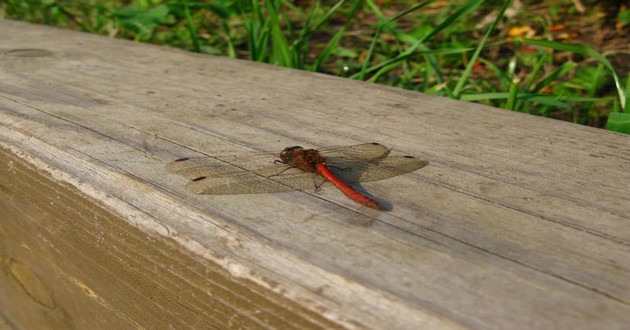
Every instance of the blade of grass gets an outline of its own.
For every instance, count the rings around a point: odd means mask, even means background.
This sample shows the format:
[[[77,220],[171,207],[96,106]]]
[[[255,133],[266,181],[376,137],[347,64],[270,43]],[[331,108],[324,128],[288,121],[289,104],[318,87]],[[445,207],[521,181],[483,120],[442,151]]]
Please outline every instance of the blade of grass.
[[[265,61],[268,53],[268,48],[267,46],[269,38],[269,20],[264,19],[263,11],[259,4],[258,0],[251,0],[251,14],[247,14],[247,10],[242,3],[238,2],[237,3],[239,10],[245,17],[250,17],[245,20],[245,27],[247,32],[249,56],[252,61],[263,62]]]
[[[520,100],[530,102],[536,102],[561,108],[566,110],[573,111],[573,107],[566,102],[586,102],[601,101],[605,100],[604,98],[590,97],[579,97],[575,96],[561,97],[549,95],[544,95],[532,93],[519,93],[517,99]],[[463,94],[460,99],[464,101],[484,101],[496,99],[508,99],[510,96],[508,92],[497,92],[493,93]]]
[[[411,55],[405,58],[405,59],[413,55],[418,55],[420,54],[424,56],[426,61],[431,68],[434,75],[438,84],[442,84],[444,81],[443,75],[439,64],[436,58],[432,54],[437,51],[429,49],[426,45],[421,44]],[[405,63],[403,58],[401,61],[392,63],[379,69],[369,80],[371,81],[375,81],[374,76],[378,76],[379,77],[394,69],[402,63]],[[452,95],[450,89],[449,90],[448,96],[451,97]]]
[[[461,77],[458,81],[453,91],[454,98],[460,98],[462,89],[469,76],[472,69],[476,62],[479,55],[485,44],[487,39],[494,30],[497,24],[503,17],[505,12],[511,3],[511,0],[507,0],[501,8],[497,15],[495,19],[491,24],[474,53],[464,71]]]
[[[313,29],[314,31],[318,30],[332,18],[333,14],[337,12],[337,11],[345,1],[346,0],[340,0],[340,1],[336,3],[333,7],[331,7],[328,11],[315,25]]]
[[[320,52],[313,65],[311,69],[313,71],[318,71],[323,64],[329,57],[334,49],[338,46],[338,42],[346,31],[346,26],[342,26],[339,30],[327,44],[324,49]]]
[[[287,40],[283,32],[280,21],[279,6],[280,8],[280,1],[267,0],[263,1],[268,13],[268,20],[270,27],[270,34],[272,45],[271,63],[274,64],[287,67],[293,67],[293,58],[290,51]]]
[[[227,37],[226,39],[227,45],[227,55],[231,58],[236,58],[236,52],[232,39],[230,35],[230,29],[228,24],[226,20],[222,20],[221,22],[223,30]]]
[[[308,56],[308,42],[313,33],[329,22],[332,17],[346,0],[340,0],[333,6],[313,25],[311,21],[315,20],[315,16],[320,7],[320,2],[316,1],[314,7],[307,16],[299,35],[292,46],[292,51],[297,53],[299,61],[299,67],[304,67]],[[327,48],[332,52],[333,49],[332,44],[338,44],[338,40],[340,39],[351,20],[348,19],[344,25],[344,30],[337,33],[331,40],[324,50],[325,53]],[[309,70],[316,71],[312,66]],[[322,64],[317,64],[317,70]],[[323,63],[324,61],[319,60]]]
[[[591,48],[587,46],[579,44],[571,44],[553,41],[528,39],[521,39],[522,42],[527,44],[550,48],[562,51],[567,51],[587,56],[593,57],[605,66],[611,73],[614,80],[622,111],[626,111],[627,91],[622,84],[617,74],[609,60],[603,55]]]
[[[282,15],[282,22],[284,22],[284,26],[280,26],[280,30],[282,34],[284,40],[286,41],[287,51],[290,58],[290,67],[302,69],[303,68],[298,65],[299,61],[299,53],[295,49],[292,44],[290,44],[289,40],[295,40],[295,31],[287,10],[282,10],[281,17]],[[284,3],[287,7],[291,8],[290,3],[285,1]]]
[[[603,73],[604,67],[602,63],[598,63],[593,79],[592,83],[589,87],[588,94],[591,98],[595,96],[598,90],[602,80],[604,76],[604,71]],[[593,105],[593,102],[586,102],[582,107],[580,111],[580,115],[579,120],[580,124],[587,125],[589,113]]]
[[[479,58],[479,62],[480,61],[492,72],[496,75],[502,88],[504,89],[508,89],[511,84],[511,79],[498,67],[492,62],[482,58]],[[473,49],[469,49],[467,50],[471,50]]]
[[[541,52],[539,57],[538,59],[532,68],[524,85],[524,90],[527,91],[532,92],[531,87],[536,79],[539,73],[542,69],[544,65],[548,60],[549,56],[547,52]]]
[[[251,13],[252,14],[248,15],[243,2],[237,2],[237,6],[238,10],[244,18],[244,25],[247,37],[248,51],[250,60],[254,61],[258,61],[257,37],[259,33],[259,24],[260,20],[258,18],[257,11],[259,11],[258,4],[257,0],[253,0],[252,3]]]
[[[429,33],[421,38],[413,45],[396,57],[373,66],[362,71],[363,76],[367,73],[377,70],[385,66],[387,66],[393,63],[397,63],[413,55],[416,49],[425,42],[451,25],[461,17],[477,8],[484,0],[471,0],[470,2],[448,17]],[[425,5],[435,1],[428,1],[416,6]]]
[[[300,68],[304,67],[307,59],[309,46],[308,41],[312,33],[312,22],[316,14],[319,10],[320,6],[320,2],[319,0],[315,2],[314,8],[311,9],[309,14],[305,18],[302,28],[297,38],[291,46],[292,51],[297,54],[297,61],[296,66]]]
[[[515,110],[516,102],[518,98],[518,85],[520,81],[518,77],[515,75],[511,81],[511,83],[509,89],[507,101],[506,108],[513,111]]]
[[[369,80],[371,82],[373,82],[379,79],[379,78],[390,70],[399,65],[398,63],[393,63],[383,68],[387,70],[380,70],[373,75]]]
[[[527,90],[532,93],[539,92],[543,88],[550,85],[553,82],[558,80],[558,78],[566,75],[578,65],[573,62],[564,62],[558,67],[534,86],[531,90]]]
[[[381,24],[379,24],[376,31],[369,48],[368,53],[364,60],[362,64],[361,71],[357,74],[351,76],[350,79],[355,79],[364,80],[366,73],[373,71],[379,68],[388,65],[386,64],[378,66],[380,67],[369,70],[368,71],[367,66],[371,59],[376,43],[381,32],[388,24],[401,18],[408,14],[416,11],[429,5],[438,0],[428,0],[399,13],[390,19]],[[371,0],[368,0],[367,2],[369,6],[374,7],[373,11],[379,14],[383,17],[378,8]],[[409,52],[411,53],[404,58],[409,57],[413,52]],[[392,61],[393,63],[398,61]]]
[[[619,113],[615,101],[613,111],[609,115],[607,123],[607,129],[613,131],[619,132],[627,134],[630,134],[630,113]],[[626,97],[630,96],[630,79],[629,75],[626,82]]]
[[[339,41],[348,27],[357,12],[361,9],[363,4],[363,0],[355,0],[352,9],[347,17],[343,27],[339,30],[327,44],[317,57],[313,66],[313,71],[318,71],[322,64],[326,62],[329,57],[334,49],[338,46]]]
[[[607,124],[607,129],[609,130],[627,134],[630,134],[630,113],[610,112]]]
[[[185,18],[187,23],[188,29],[191,39],[193,43],[194,51],[200,54],[201,50],[201,49],[199,41],[196,34],[196,31],[194,23],[190,14],[188,0],[184,0],[184,8]]]
[[[82,30],[88,32],[93,33],[97,32],[89,26],[90,25],[85,24],[73,14],[67,10],[62,6],[60,5],[55,7],[64,15],[80,26]]]

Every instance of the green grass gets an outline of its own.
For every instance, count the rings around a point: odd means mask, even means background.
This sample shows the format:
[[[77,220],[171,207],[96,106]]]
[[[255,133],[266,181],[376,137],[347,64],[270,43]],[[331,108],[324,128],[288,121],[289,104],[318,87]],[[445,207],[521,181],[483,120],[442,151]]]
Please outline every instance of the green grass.
[[[512,1],[444,1],[430,0],[387,6],[380,3],[401,3],[372,0],[301,1],[309,5],[299,6],[288,0],[219,0],[210,2],[197,0],[76,1],[66,0],[0,0],[5,17],[182,48],[201,53],[242,58],[305,70],[322,72],[495,106],[515,111],[561,119],[601,127],[608,117],[608,129],[627,133],[629,123],[627,104],[630,76],[617,71],[609,58],[612,54],[601,54],[588,45],[572,41],[555,40],[551,26],[569,20],[576,15],[571,0],[550,1],[548,19],[527,10],[518,11],[515,16],[505,17]],[[509,37],[510,28],[530,26],[536,33],[531,37]],[[621,11],[616,21],[624,28],[630,23],[628,11]],[[597,13],[594,8],[589,17],[596,17]]]

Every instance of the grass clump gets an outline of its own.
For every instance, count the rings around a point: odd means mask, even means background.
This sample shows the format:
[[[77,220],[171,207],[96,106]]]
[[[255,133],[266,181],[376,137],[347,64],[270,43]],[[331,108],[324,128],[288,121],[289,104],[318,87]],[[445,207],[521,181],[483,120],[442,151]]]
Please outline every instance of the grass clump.
[[[506,108],[510,110],[551,117],[603,128],[608,118],[609,129],[628,133],[627,97],[630,79],[628,75],[630,15],[628,9],[612,1],[593,1],[586,3],[565,0],[545,1],[494,1],[474,0],[462,1],[428,0],[419,2],[378,0],[300,1],[276,0],[176,0],[172,1],[150,0],[122,1],[0,0],[5,17],[142,41],[168,45],[202,53],[240,58],[300,69],[321,72]]]

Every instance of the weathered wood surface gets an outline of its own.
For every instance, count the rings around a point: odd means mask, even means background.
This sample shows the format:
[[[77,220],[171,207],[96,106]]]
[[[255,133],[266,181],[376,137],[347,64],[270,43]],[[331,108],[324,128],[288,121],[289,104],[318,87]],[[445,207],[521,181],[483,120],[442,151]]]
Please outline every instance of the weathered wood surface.
[[[180,248],[178,243],[170,239],[153,239],[141,230],[130,226],[123,220],[111,214],[69,186],[44,177],[20,158],[15,158],[10,151],[0,148],[0,160],[7,170],[0,172],[0,239],[0,329],[116,329],[139,328],[203,329],[220,328],[294,328],[307,329],[334,328],[335,324],[314,312],[306,310],[291,301],[260,286],[230,275],[228,271]]]
[[[253,283],[341,326],[379,328],[564,328],[623,328],[630,324],[630,137],[610,132],[381,86],[243,61],[192,54],[170,49],[9,21],[0,21],[0,146],[63,184],[68,184],[154,239],[173,242],[201,263],[217,264],[237,279]],[[167,163],[178,157],[280,150],[287,145],[319,146],[353,144],[374,141],[430,161],[429,167],[404,176],[361,185],[390,209],[384,213],[360,207],[329,186],[314,193],[293,192],[257,195],[209,196],[191,195],[183,190],[185,180],[164,170]],[[142,310],[120,308],[119,315],[131,325],[151,326]],[[93,281],[92,275],[79,272],[81,284]],[[172,305],[185,304],[185,298],[174,294]],[[113,296],[106,305],[115,310],[119,301]],[[180,261],[169,258],[175,276]],[[184,284],[194,280],[182,273],[179,280]],[[120,283],[133,283],[130,278],[119,276]],[[93,244],[117,244],[95,240]]]

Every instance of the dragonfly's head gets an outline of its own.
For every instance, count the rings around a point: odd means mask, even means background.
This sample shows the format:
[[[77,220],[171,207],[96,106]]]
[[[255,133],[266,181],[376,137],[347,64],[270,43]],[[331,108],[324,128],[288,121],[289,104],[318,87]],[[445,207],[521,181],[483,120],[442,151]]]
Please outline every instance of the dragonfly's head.
[[[283,163],[291,163],[294,156],[294,153],[299,150],[303,150],[303,147],[299,146],[291,146],[293,147],[288,147],[283,150],[280,154],[280,158]]]

